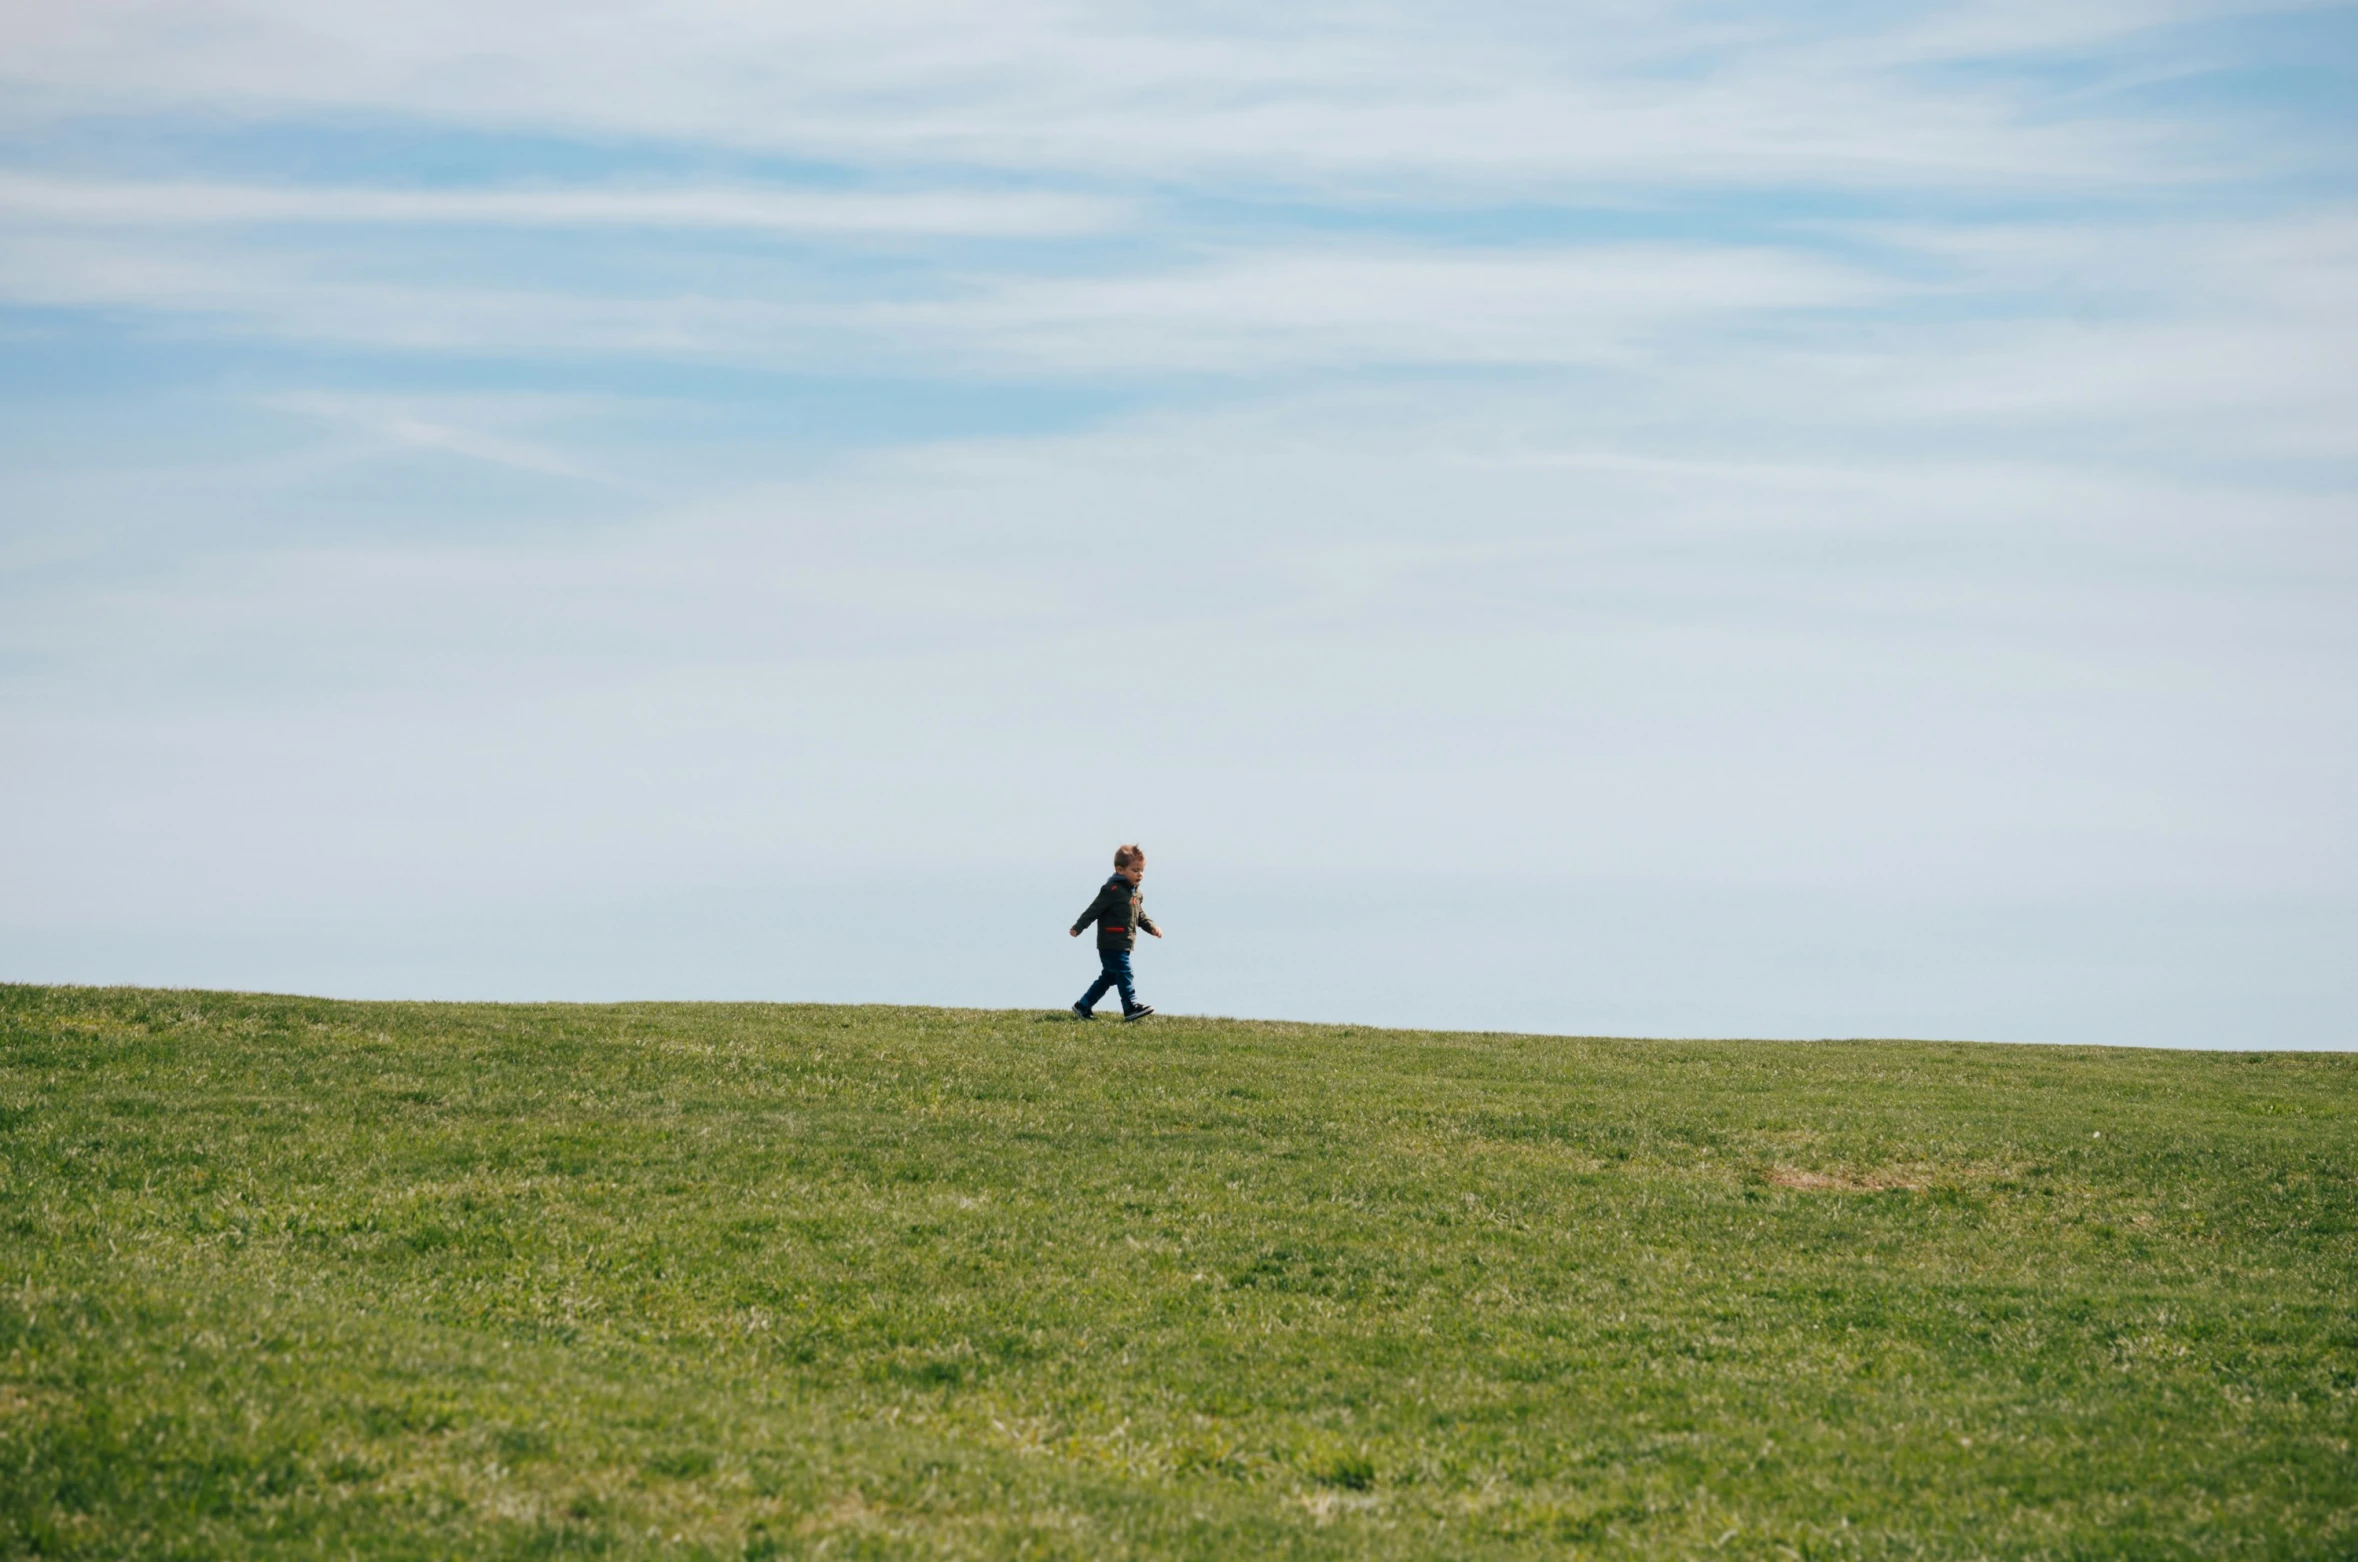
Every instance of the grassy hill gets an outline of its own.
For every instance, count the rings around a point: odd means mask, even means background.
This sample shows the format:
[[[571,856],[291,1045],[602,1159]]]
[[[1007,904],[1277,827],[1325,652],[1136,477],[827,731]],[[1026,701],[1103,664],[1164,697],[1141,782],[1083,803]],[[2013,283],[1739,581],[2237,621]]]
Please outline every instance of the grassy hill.
[[[2358,1056],[2214,1055],[1927,1044],[1627,1042],[1160,1019],[1140,1028],[1013,1013],[839,1007],[372,1005],[204,993],[0,987],[0,1555],[100,1557],[1033,1556],[2349,1557],[2358,1554]]]

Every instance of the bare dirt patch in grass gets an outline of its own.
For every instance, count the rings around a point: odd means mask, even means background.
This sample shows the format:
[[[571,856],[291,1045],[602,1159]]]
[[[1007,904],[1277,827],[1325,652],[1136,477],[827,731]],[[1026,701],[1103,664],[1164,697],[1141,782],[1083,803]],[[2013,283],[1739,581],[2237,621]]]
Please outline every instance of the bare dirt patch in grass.
[[[1923,1191],[1929,1186],[1929,1178],[1920,1172],[1900,1169],[1812,1171],[1785,1166],[1772,1166],[1763,1175],[1770,1185],[1796,1191],[1846,1192]]]
[[[855,1489],[840,1496],[818,1511],[805,1516],[796,1526],[797,1532],[805,1535],[829,1533],[844,1529],[869,1530],[881,1528],[887,1524],[890,1516],[885,1509],[870,1502],[861,1491]]]
[[[18,1385],[0,1383],[0,1417],[45,1415],[63,1397],[52,1393],[44,1393]]]

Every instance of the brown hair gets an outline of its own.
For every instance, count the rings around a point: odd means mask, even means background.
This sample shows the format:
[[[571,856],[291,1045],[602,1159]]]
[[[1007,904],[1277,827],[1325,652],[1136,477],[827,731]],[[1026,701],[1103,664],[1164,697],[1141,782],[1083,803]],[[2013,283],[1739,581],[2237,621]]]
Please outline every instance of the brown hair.
[[[1113,860],[1115,869],[1121,870],[1143,865],[1145,861],[1145,854],[1140,846],[1133,844],[1126,844],[1118,847]]]

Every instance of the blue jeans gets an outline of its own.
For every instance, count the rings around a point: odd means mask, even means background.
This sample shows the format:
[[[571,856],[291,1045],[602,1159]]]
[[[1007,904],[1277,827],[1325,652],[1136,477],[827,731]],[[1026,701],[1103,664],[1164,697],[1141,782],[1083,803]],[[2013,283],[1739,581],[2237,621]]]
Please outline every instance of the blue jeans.
[[[1080,1000],[1077,1007],[1082,1013],[1089,1013],[1109,989],[1118,989],[1124,1013],[1129,1015],[1137,1006],[1133,990],[1130,951],[1119,947],[1101,947],[1099,951],[1102,968],[1099,975]]]

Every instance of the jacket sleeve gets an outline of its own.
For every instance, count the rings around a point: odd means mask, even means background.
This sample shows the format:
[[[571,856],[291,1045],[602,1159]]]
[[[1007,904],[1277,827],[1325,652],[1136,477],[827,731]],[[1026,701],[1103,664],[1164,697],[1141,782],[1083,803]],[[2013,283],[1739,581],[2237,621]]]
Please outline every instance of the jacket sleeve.
[[[1071,932],[1077,934],[1098,920],[1101,910],[1105,907],[1108,897],[1108,891],[1102,886],[1098,893],[1072,926]]]
[[[1141,907],[1139,914],[1138,925],[1140,930],[1155,936],[1160,936],[1159,929],[1151,918],[1147,916]]]

